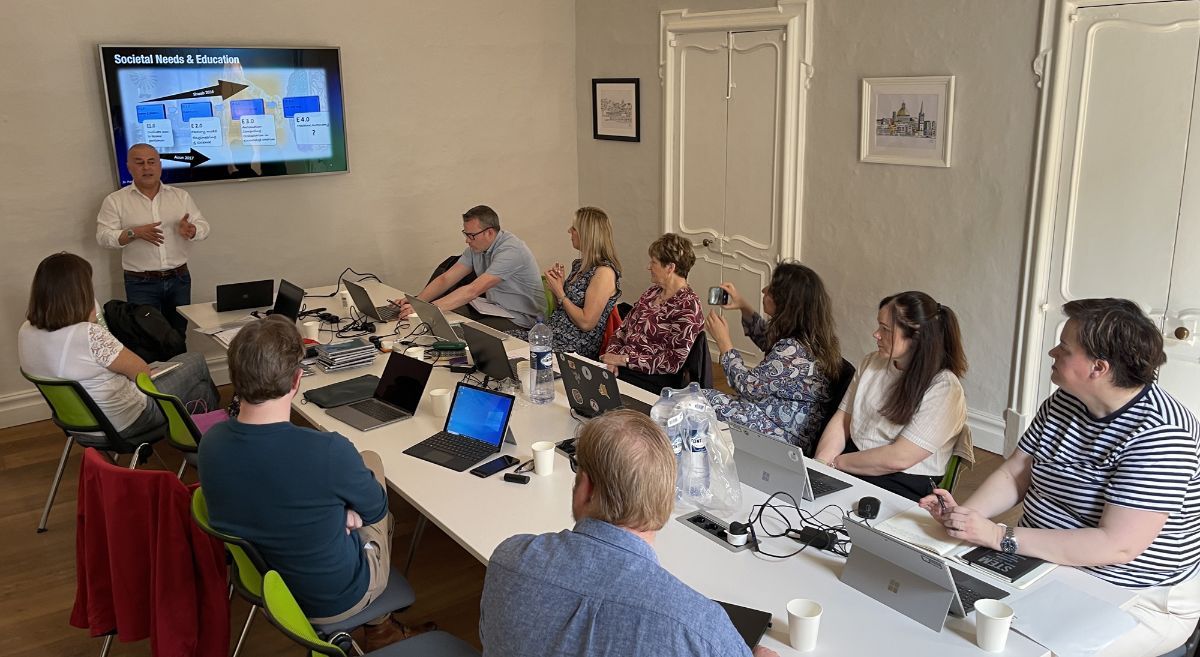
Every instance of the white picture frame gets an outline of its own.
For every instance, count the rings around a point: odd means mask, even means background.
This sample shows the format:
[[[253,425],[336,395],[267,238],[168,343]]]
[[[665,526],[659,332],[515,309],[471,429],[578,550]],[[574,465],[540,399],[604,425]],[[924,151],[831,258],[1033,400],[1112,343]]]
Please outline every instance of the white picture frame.
[[[923,76],[917,77],[862,78],[860,161],[865,162],[949,168],[951,164],[955,76]]]

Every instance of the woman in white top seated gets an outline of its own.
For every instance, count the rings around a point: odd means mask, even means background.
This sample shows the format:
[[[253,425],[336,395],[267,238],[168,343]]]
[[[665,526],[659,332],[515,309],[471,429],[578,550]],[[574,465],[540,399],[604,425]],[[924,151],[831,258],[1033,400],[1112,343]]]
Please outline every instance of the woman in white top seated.
[[[147,364],[98,323],[91,265],[79,256],[65,252],[49,256],[40,263],[34,275],[26,318],[18,333],[18,349],[21,368],[30,375],[79,381],[121,436],[132,436],[165,424],[166,420],[158,406],[136,388],[134,381],[140,372],[150,373]],[[182,364],[154,380],[158,389],[188,402],[202,401],[202,409],[214,410],[220,401],[203,356],[198,353],[184,353],[171,360]]]
[[[957,319],[953,311],[922,292],[910,290],[881,300],[875,337],[878,349],[864,358],[837,410],[823,432],[815,454],[819,461],[915,501],[930,493],[945,471],[966,419],[965,398],[959,378],[968,370]]]

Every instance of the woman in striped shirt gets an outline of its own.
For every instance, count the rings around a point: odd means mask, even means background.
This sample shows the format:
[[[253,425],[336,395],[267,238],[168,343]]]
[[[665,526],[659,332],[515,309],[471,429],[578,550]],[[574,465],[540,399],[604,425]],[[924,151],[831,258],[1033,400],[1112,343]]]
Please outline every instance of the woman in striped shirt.
[[[1200,446],[1200,429],[1193,414],[1155,383],[1158,368],[1166,361],[1158,328],[1130,301],[1119,299],[1088,299],[1069,302],[1064,307],[1068,320],[1054,349],[1051,381],[1060,387],[1045,401],[1011,457],[960,507],[944,489],[922,499],[920,505],[945,525],[951,536],[979,545],[1081,568],[1110,583],[1140,591],[1130,611],[1140,625],[1105,649],[1100,655],[1160,655],[1184,643],[1200,617]],[[1007,527],[989,520],[1023,501],[1024,511],[1018,527]]]

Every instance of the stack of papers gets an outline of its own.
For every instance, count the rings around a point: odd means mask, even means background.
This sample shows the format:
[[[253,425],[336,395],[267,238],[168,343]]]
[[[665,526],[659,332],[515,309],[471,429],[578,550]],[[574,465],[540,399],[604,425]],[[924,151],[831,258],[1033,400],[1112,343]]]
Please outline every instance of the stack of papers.
[[[334,372],[366,366],[373,363],[377,350],[372,344],[361,338],[335,344],[321,345],[315,348],[317,352],[317,362],[325,372]]]

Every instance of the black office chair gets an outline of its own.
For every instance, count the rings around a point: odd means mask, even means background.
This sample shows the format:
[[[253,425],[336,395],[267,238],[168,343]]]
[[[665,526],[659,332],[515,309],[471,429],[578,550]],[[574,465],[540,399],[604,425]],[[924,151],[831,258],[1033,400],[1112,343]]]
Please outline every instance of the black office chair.
[[[822,433],[837,410],[852,380],[856,370],[855,366],[843,357],[838,377],[831,382],[830,397],[821,407],[819,411],[821,415],[820,422]],[[815,441],[804,449],[805,456],[813,457],[817,445]]]
[[[618,379],[655,394],[660,394],[663,388],[682,388],[693,382],[699,383],[702,388],[711,388],[713,383],[712,362],[707,343],[705,331],[701,331],[695,339],[683,366],[678,372],[670,374],[649,374],[633,371],[626,367],[618,367]]]
[[[446,259],[434,269],[427,283],[427,284],[450,269],[459,259],[460,255],[452,255]],[[452,291],[475,281],[476,277],[474,272],[470,272],[461,280],[446,291],[448,293]]]

